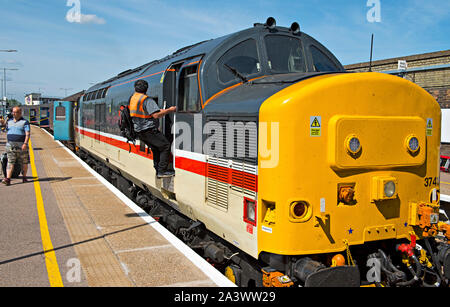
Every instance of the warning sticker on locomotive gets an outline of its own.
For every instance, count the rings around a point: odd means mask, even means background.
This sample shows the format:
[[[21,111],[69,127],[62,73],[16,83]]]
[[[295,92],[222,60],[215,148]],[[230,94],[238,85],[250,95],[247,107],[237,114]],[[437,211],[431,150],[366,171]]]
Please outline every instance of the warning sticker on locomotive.
[[[321,116],[311,116],[310,119],[310,136],[313,137],[320,137],[321,135],[321,130],[322,126],[321,121]]]
[[[433,119],[429,118],[428,117],[427,122],[426,135],[428,136],[432,136],[433,134]]]

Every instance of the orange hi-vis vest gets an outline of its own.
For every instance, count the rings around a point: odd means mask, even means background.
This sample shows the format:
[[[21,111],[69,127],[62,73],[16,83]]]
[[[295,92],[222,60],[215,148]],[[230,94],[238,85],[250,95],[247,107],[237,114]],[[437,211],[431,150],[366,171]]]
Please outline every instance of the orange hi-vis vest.
[[[130,108],[130,116],[133,117],[148,119],[152,118],[152,115],[147,113],[143,106],[144,105],[144,101],[148,98],[148,96],[144,94],[135,92],[133,95],[130,99],[129,110]]]

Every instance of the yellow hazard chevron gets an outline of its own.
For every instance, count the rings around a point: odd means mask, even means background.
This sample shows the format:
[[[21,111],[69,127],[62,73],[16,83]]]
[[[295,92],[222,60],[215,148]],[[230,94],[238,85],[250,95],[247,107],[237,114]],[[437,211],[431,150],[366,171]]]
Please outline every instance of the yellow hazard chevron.
[[[320,128],[321,126],[317,118],[315,118],[311,126],[311,127],[316,128]]]

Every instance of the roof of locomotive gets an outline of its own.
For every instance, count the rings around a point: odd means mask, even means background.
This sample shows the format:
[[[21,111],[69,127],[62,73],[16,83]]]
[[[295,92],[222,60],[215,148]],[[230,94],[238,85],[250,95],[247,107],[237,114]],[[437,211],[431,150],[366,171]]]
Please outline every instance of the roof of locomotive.
[[[201,54],[206,54],[217,48],[222,42],[226,40],[230,37],[240,32],[238,32],[223,36],[218,38],[200,42],[195,44],[184,47],[176,51],[172,54],[165,57],[161,59],[152,61],[136,68],[127,70],[120,73],[118,75],[107,80],[94,85],[87,90],[86,92],[94,91],[105,87],[121,83],[130,80],[137,78],[140,76],[150,68],[160,64],[163,65],[168,66],[172,63],[182,59],[194,57]]]
[[[86,92],[89,92],[118,84],[138,78],[153,68],[157,71],[166,69],[171,63],[201,55],[205,55],[205,58],[216,51],[222,49],[227,50],[228,48],[242,37],[248,36],[254,33],[256,34],[265,31],[285,33],[289,33],[291,29],[284,27],[280,27],[278,26],[272,29],[268,29],[265,25],[256,23],[253,27],[217,38],[201,42],[188,46],[184,47],[161,59],[150,62],[136,68],[127,70],[120,73],[116,76],[95,85],[88,89]],[[314,41],[318,45],[325,49],[326,48],[310,36],[302,32],[301,35],[305,36],[309,39]],[[341,69],[344,70],[343,66],[339,62],[331,52],[331,55],[336,63],[338,63]]]

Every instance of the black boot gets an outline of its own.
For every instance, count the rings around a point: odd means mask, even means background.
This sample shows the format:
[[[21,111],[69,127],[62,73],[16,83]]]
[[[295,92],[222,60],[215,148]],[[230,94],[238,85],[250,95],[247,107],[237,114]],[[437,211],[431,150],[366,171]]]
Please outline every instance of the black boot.
[[[174,171],[166,170],[167,171],[158,172],[157,174],[157,178],[167,178],[175,176],[175,172]]]

